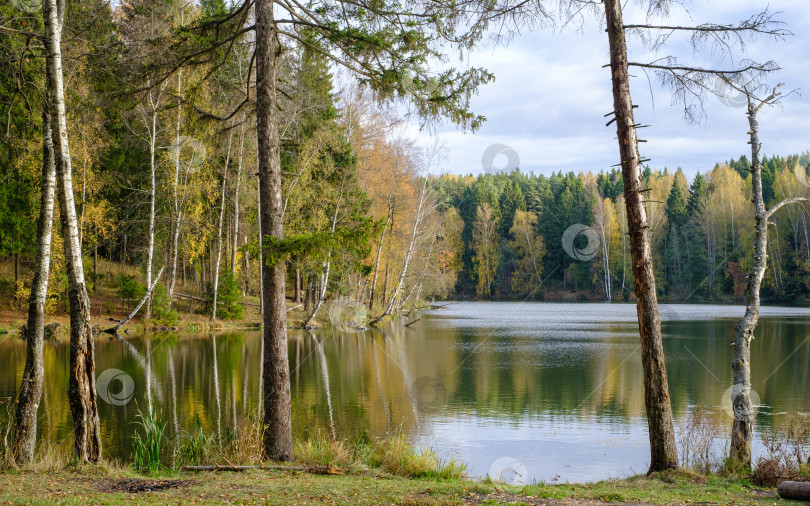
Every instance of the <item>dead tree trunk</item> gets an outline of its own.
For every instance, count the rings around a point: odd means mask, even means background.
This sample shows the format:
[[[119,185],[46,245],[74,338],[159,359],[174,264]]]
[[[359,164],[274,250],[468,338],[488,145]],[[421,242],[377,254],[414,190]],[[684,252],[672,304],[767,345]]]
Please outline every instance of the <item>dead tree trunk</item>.
[[[758,126],[758,107],[749,101],[747,114],[750,127],[750,141],[752,153],[751,171],[752,175],[752,200],[755,212],[755,243],[754,264],[748,279],[746,313],[736,326],[734,357],[732,362],[733,380],[731,399],[734,415],[730,452],[730,456],[733,462],[747,466],[751,466],[751,449],[753,430],[753,408],[750,396],[750,343],[759,317],[760,303],[760,287],[767,265],[767,221],[762,188],[760,149]]]
[[[81,461],[98,461],[101,456],[100,426],[96,398],[94,345],[90,317],[89,302],[84,277],[72,181],[72,174],[65,106],[62,70],[61,46],[62,19],[64,12],[64,3],[56,0],[44,0],[43,6],[46,34],[47,56],[47,92],[52,122],[52,132],[56,173],[69,288],[70,318],[69,402],[73,419],[76,457]]]
[[[751,170],[752,176],[752,198],[755,221],[754,263],[748,278],[746,312],[736,326],[734,358],[732,362],[733,380],[731,399],[734,415],[731,439],[730,456],[734,464],[750,467],[754,411],[750,395],[751,386],[750,353],[750,344],[753,339],[760,312],[760,288],[767,266],[768,221],[775,211],[787,204],[808,201],[802,198],[793,198],[782,201],[768,211],[764,204],[762,181],[762,167],[760,155],[761,144],[759,138],[758,113],[764,106],[775,103],[780,94],[776,90],[766,99],[755,103],[749,93],[747,114],[750,128],[749,132],[752,156]]]
[[[269,0],[257,0],[255,5],[256,47],[255,56],[256,64],[257,136],[259,151],[259,171],[261,206],[260,212],[262,236],[283,240],[283,217],[282,180],[280,155],[281,141],[277,126],[278,114],[278,100],[276,87],[278,58],[281,54],[273,10],[273,2]],[[285,289],[286,267],[284,261],[276,261],[272,265],[262,264],[264,325],[263,330],[264,353],[263,360],[264,416],[265,430],[263,436],[265,457],[272,460],[285,461],[292,459],[291,402],[287,336]]]
[[[620,0],[605,0],[606,22],[610,51],[610,63],[614,102],[614,109],[621,159],[626,207],[635,285],[645,391],[645,401],[651,450],[650,473],[678,467],[678,460],[674,432],[674,427],[662,341],[661,324],[657,304],[656,288],[650,244],[650,236],[643,199],[640,161],[629,81],[627,50],[622,14],[622,6]]]
[[[33,459],[37,436],[37,414],[42,393],[44,373],[43,353],[45,306],[47,295],[49,273],[56,177],[54,161],[50,114],[46,103],[43,112],[43,159],[41,191],[41,202],[38,227],[36,262],[29,303],[26,343],[26,361],[17,402],[16,413],[15,437],[13,453],[18,465],[26,465]]]

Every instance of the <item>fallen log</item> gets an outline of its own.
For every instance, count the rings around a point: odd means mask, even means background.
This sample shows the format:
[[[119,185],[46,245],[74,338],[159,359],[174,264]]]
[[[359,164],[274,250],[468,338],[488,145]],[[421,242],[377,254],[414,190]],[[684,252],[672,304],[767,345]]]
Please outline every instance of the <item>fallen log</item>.
[[[778,495],[785,499],[805,501],[810,501],[810,482],[784,481],[778,485]]]
[[[282,470],[311,473],[311,474],[334,475],[344,475],[344,471],[336,467],[330,465],[324,466],[300,466],[268,465],[261,466],[253,465],[200,465],[192,466],[186,465],[181,467],[181,470],[192,471],[238,472],[249,470]]]
[[[209,302],[207,299],[200,297],[174,292],[173,297],[180,299],[187,299],[196,301],[201,302]],[[247,306],[260,307],[261,304],[242,301],[237,304]],[[222,306],[225,304],[221,301],[218,301],[218,306]]]
[[[405,323],[405,327],[411,327],[409,326],[419,321],[421,320],[418,318],[406,324]]]
[[[161,276],[165,266],[159,271],[152,282],[142,300],[128,316],[114,327],[109,328],[104,331],[109,334],[116,335],[119,329],[131,320],[138,312],[143,305],[148,299]]]

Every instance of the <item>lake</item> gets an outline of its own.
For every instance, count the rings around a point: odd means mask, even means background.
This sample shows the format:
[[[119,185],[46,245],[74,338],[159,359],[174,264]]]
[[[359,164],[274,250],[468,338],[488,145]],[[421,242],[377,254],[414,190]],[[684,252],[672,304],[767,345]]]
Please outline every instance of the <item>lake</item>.
[[[328,329],[315,332],[291,330],[289,338],[294,433],[300,438],[320,433],[344,439],[404,434],[416,445],[433,447],[441,454],[466,462],[471,476],[500,475],[509,481],[589,481],[646,472],[649,456],[635,308],[633,304],[565,303],[463,302],[366,331]],[[99,403],[105,457],[129,458],[134,415],[152,401],[167,422],[168,438],[194,427],[198,418],[204,430],[225,439],[244,418],[256,418],[259,411],[261,336],[258,332],[218,334],[156,334],[119,339],[100,336],[96,344]],[[730,410],[731,362],[734,327],[744,308],[740,306],[661,305],[667,364],[675,419],[681,422],[698,403],[721,415]],[[810,308],[765,307],[752,346],[752,386],[760,400],[756,418],[757,429],[770,426],[791,413],[810,413]],[[67,398],[68,345],[48,343],[45,349],[46,383],[40,413],[40,438],[64,445],[71,445],[71,421]],[[0,398],[16,395],[25,360],[24,342],[8,337],[0,343]],[[758,432],[755,438],[755,454],[761,450]]]

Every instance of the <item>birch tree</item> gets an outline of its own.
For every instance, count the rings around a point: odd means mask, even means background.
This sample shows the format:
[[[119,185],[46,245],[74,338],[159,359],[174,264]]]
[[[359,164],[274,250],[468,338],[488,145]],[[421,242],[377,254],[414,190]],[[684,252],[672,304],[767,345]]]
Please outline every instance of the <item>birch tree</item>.
[[[498,252],[497,219],[492,208],[488,203],[484,202],[476,209],[476,218],[473,229],[472,245],[473,251],[473,261],[477,278],[476,294],[489,297],[496,273],[498,262]]]
[[[747,467],[751,467],[751,449],[753,434],[753,420],[754,408],[750,397],[751,383],[751,359],[750,346],[759,317],[760,307],[760,287],[767,268],[768,248],[768,229],[769,219],[781,208],[790,204],[810,202],[807,198],[799,197],[788,198],[767,209],[763,197],[761,146],[758,115],[763,108],[777,103],[781,94],[777,88],[764,99],[755,98],[754,91],[743,88],[748,101],[747,112],[749,127],[749,142],[751,149],[752,200],[754,208],[755,249],[754,262],[748,277],[746,312],[736,326],[736,335],[733,343],[734,355],[732,363],[733,379],[731,394],[734,417],[731,436],[730,457],[733,463]]]
[[[545,247],[542,239],[537,232],[537,214],[519,209],[515,213],[514,220],[510,232],[514,238],[510,243],[516,259],[515,270],[511,281],[514,292],[534,294],[539,288],[542,282],[543,265],[542,260],[545,253]]]
[[[81,461],[98,461],[101,457],[100,425],[96,400],[94,343],[91,324],[89,302],[84,276],[77,218],[73,193],[71,160],[68,138],[62,67],[61,38],[65,6],[62,0],[44,0],[43,6],[46,34],[47,97],[50,116],[55,166],[69,287],[70,317],[69,403],[73,419],[74,447],[76,457]]]
[[[212,304],[212,314],[211,319],[216,321],[217,312],[219,277],[223,243],[222,235],[227,192],[228,169],[230,162],[233,137],[233,131],[232,128],[228,138],[227,150],[222,172],[222,177],[221,198],[219,216],[217,231],[217,251],[214,272]]]
[[[15,424],[15,437],[13,455],[18,465],[24,466],[32,461],[37,439],[37,414],[42,393],[44,374],[44,364],[43,359],[45,307],[48,289],[56,175],[51,125],[50,106],[46,103],[43,108],[43,149],[41,199],[39,217],[37,227],[37,244],[36,263],[29,302],[26,338],[26,360],[17,401]]]

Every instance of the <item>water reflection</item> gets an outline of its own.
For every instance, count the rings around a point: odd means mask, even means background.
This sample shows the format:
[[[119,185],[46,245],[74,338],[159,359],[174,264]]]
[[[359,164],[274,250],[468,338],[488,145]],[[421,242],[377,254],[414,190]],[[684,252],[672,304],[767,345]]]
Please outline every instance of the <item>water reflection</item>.
[[[504,462],[511,462],[509,469],[525,469],[529,479],[582,481],[645,471],[648,453],[640,358],[633,305],[468,303],[450,306],[444,311],[423,314],[419,322],[409,327],[396,322],[366,332],[290,331],[290,354],[294,434],[301,438],[324,433],[341,439],[404,433],[417,443],[432,446],[469,463],[472,474],[483,475]],[[130,403],[115,405],[99,401],[105,455],[128,459],[133,428],[130,424],[138,409],[154,405],[167,425],[167,448],[176,456],[180,432],[193,429],[197,417],[204,430],[223,442],[245,420],[256,420],[261,414],[262,341],[258,332],[212,335],[163,334],[123,339],[102,337],[97,341],[97,370],[121,369],[135,381],[135,393]],[[739,307],[667,306],[664,329],[672,401],[676,418],[682,418],[697,402],[721,410],[724,393],[731,384],[731,343]],[[810,322],[804,309],[766,309],[752,347],[752,386],[762,398],[756,425],[766,426],[785,413],[810,411],[807,389],[810,366]],[[66,402],[68,350],[65,344],[48,344],[45,349],[46,381],[40,417],[41,438],[70,445],[70,410]],[[18,338],[1,341],[0,397],[15,396],[24,365],[25,347]]]

